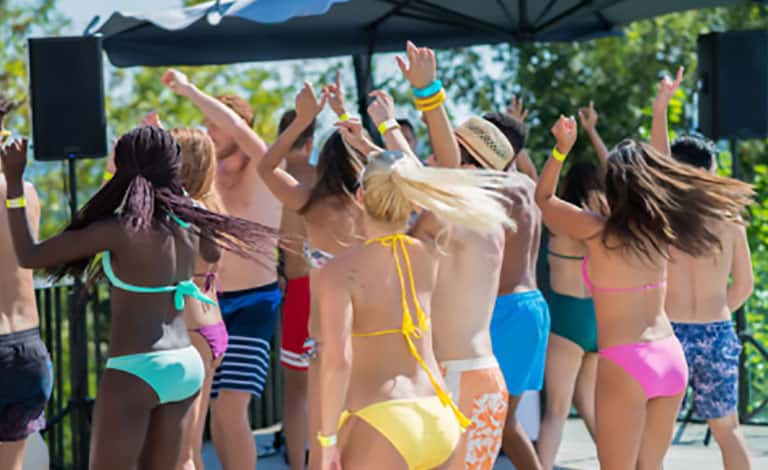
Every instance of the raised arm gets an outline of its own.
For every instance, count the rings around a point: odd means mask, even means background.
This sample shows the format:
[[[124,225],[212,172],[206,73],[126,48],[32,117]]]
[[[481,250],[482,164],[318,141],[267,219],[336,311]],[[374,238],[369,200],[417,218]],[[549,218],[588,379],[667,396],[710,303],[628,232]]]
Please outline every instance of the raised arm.
[[[576,140],[577,134],[577,127],[574,119],[561,116],[551,130],[556,139],[557,143],[543,169],[536,187],[535,196],[536,203],[540,207],[545,224],[552,232],[569,236],[575,239],[583,240],[592,237],[602,228],[602,222],[599,217],[561,199],[555,195],[559,177],[565,157],[572,148]]]
[[[254,161],[258,161],[267,151],[267,145],[255,131],[239,116],[230,108],[218,100],[206,94],[189,81],[185,74],[170,68],[162,77],[163,83],[175,93],[190,100],[204,113],[207,118],[236,141],[239,148]]]
[[[590,100],[589,107],[585,107],[579,108],[578,113],[581,124],[588,135],[597,155],[600,169],[604,171],[609,152],[597,130],[596,126],[599,116],[594,107],[594,102]]]
[[[460,165],[460,153],[458,143],[453,132],[453,128],[446,112],[443,101],[440,104],[423,111],[424,120],[428,126],[431,144],[433,148],[436,161],[440,166],[457,169]],[[426,47],[418,48],[412,42],[408,41],[406,47],[407,62],[400,56],[396,57],[397,64],[405,77],[409,82],[414,90],[422,90],[431,86],[436,82],[436,60],[434,51]],[[440,88],[438,92],[444,94],[444,90]]]
[[[257,167],[259,175],[270,190],[286,207],[292,210],[298,210],[302,208],[309,198],[310,188],[303,185],[289,173],[279,166],[290,151],[294,143],[305,129],[309,126],[325,105],[327,94],[323,93],[322,98],[318,101],[311,85],[305,81],[304,86],[297,96],[295,105],[296,117],[268,150],[258,163]]]
[[[330,107],[339,119],[341,121],[345,121],[351,118],[346,107],[345,94],[341,82],[341,74],[340,70],[337,70],[334,83],[325,87],[323,91],[328,97],[328,103]]]
[[[370,153],[384,151],[380,147],[376,146],[370,139],[361,122],[359,119],[349,119],[344,121],[340,121],[335,124],[342,136],[345,142],[363,155],[369,155]]]
[[[510,171],[518,171],[526,175],[534,181],[538,181],[538,175],[536,167],[526,149],[514,149],[517,154],[514,165],[510,167]],[[507,115],[523,123],[529,114],[529,110],[524,107],[524,99],[519,99],[513,95],[504,111]]]
[[[666,75],[660,82],[657,89],[657,93],[652,106],[652,112],[653,112],[650,143],[656,150],[665,155],[671,155],[668,127],[668,106],[683,77],[684,67],[679,67],[676,78],[673,83]]]
[[[380,90],[375,90],[369,94],[374,98],[368,108],[368,113],[372,121],[379,131],[384,142],[386,148],[390,150],[398,150],[408,155],[415,157],[405,137],[395,119],[394,103],[392,98],[386,91]]]
[[[734,241],[734,246],[733,259],[730,273],[732,281],[727,291],[727,302],[730,313],[736,311],[739,307],[743,305],[752,293],[754,286],[754,277],[752,267],[750,250],[747,238],[745,227],[739,227],[737,236]]]
[[[352,351],[351,338],[353,318],[352,300],[349,291],[344,285],[345,274],[331,265],[313,274],[312,287],[313,295],[316,299],[317,311],[313,311],[312,315],[318,315],[320,322],[320,329],[318,351],[318,377],[320,377],[319,403],[320,409],[320,430],[310,430],[310,439],[320,439],[322,470],[337,468],[333,465],[340,464],[338,447],[334,444],[341,415],[345,408],[352,361]]]
[[[7,182],[6,207],[14,249],[19,266],[28,269],[35,269],[58,265],[71,261],[86,258],[105,250],[111,249],[115,238],[114,221],[99,222],[79,230],[65,231],[47,240],[37,243],[36,236],[39,225],[39,203],[36,193],[25,186],[22,177],[26,165],[27,143],[25,139],[9,144],[0,150],[0,157]]]

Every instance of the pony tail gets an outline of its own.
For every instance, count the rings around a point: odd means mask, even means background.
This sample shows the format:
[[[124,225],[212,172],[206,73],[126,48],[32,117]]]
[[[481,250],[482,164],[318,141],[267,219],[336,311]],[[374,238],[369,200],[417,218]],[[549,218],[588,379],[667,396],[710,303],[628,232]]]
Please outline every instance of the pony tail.
[[[508,207],[513,203],[501,192],[511,186],[511,179],[506,173],[488,170],[476,170],[429,168],[422,166],[413,160],[405,159],[399,161],[392,167],[391,178],[395,190],[401,193],[406,200],[412,204],[428,210],[447,222],[482,233],[493,233],[503,226],[515,230],[517,225],[509,216]]]
[[[155,209],[155,190],[152,184],[148,179],[141,175],[136,175],[131,181],[127,189],[119,217],[121,222],[129,232],[134,233],[148,229],[151,225]]]

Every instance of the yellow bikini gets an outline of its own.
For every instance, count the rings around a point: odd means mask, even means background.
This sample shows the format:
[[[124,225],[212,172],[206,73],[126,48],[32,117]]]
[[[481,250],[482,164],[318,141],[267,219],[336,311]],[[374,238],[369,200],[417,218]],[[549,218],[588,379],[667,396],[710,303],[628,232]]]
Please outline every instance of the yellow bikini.
[[[452,454],[458,442],[460,434],[471,422],[461,412],[427,366],[414,344],[414,339],[419,339],[428,329],[428,320],[417,299],[414,279],[406,246],[413,243],[412,239],[402,233],[367,241],[366,244],[378,243],[385,247],[391,247],[401,287],[403,316],[401,328],[365,333],[355,333],[354,337],[369,337],[393,334],[402,334],[412,355],[427,375],[437,395],[433,397],[393,400],[375,403],[353,412],[344,412],[341,417],[339,428],[341,428],[350,416],[355,416],[365,421],[389,440],[406,462],[410,470],[425,470],[434,468],[445,462]],[[407,299],[405,279],[399,258],[399,251],[402,251],[412,296],[418,319],[418,326],[414,325]]]

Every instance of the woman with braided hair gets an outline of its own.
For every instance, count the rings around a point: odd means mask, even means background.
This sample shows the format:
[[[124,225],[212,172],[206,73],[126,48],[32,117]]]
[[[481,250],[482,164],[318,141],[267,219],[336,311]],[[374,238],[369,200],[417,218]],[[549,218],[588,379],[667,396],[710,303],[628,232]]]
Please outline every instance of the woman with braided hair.
[[[269,262],[272,252],[261,247],[278,236],[275,231],[247,221],[212,212],[194,203],[182,189],[180,148],[169,132],[147,125],[133,130],[120,138],[115,148],[116,173],[86,204],[62,233],[37,243],[29,231],[21,179],[26,165],[26,141],[16,141],[0,152],[8,183],[6,204],[14,247],[19,264],[27,268],[49,268],[56,278],[89,274],[90,280],[104,275],[112,285],[110,351],[95,407],[90,460],[92,469],[174,468],[178,462],[184,431],[184,420],[204,380],[204,370],[200,355],[190,342],[182,313],[213,303],[192,281],[198,255],[208,263],[216,263],[223,248],[241,256]],[[101,263],[93,263],[102,252]]]

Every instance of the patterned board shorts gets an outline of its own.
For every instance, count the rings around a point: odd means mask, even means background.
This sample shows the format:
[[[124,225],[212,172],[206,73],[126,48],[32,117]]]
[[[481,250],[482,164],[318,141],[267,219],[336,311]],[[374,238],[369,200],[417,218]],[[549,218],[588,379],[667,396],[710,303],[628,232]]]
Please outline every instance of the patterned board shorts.
[[[730,320],[710,323],[673,323],[675,334],[683,346],[689,369],[689,382],[692,390],[695,414],[704,419],[717,419],[728,415],[736,410],[738,395],[738,364],[742,346]]]

